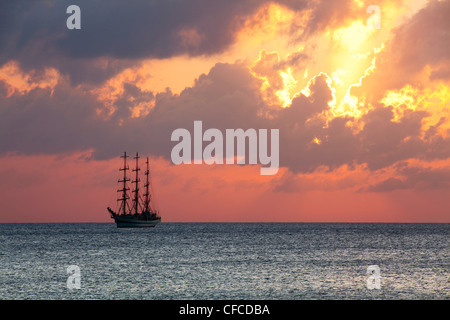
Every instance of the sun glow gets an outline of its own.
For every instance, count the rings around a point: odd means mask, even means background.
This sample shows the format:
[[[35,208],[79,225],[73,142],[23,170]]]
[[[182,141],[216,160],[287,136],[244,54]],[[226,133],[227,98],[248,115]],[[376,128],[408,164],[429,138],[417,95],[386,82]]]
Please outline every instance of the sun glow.
[[[382,5],[382,30],[371,28],[366,25],[365,3],[360,0],[355,0],[355,5],[361,9],[364,14],[352,21],[347,21],[336,29],[326,29],[313,37],[311,43],[302,41],[298,36],[311,17],[311,12],[307,9],[297,12],[278,4],[263,5],[255,14],[249,16],[235,36],[235,44],[226,52],[209,60],[192,57],[177,57],[165,60],[144,61],[141,67],[127,70],[111,79],[95,92],[105,107],[97,112],[108,118],[115,111],[114,101],[123,93],[123,83],[128,82],[135,84],[142,90],[150,90],[156,93],[163,91],[167,83],[171,83],[170,89],[175,93],[179,93],[187,86],[193,83],[201,73],[206,73],[217,61],[233,63],[239,57],[243,57],[251,74],[260,81],[261,96],[269,106],[277,108],[289,108],[295,95],[302,94],[309,98],[311,94],[310,86],[318,75],[325,74],[327,84],[332,92],[332,100],[328,102],[329,110],[323,113],[326,123],[337,117],[350,117],[356,129],[362,126],[360,119],[373,108],[369,99],[359,92],[363,80],[376,71],[377,56],[384,48],[384,44],[388,39],[392,28],[407,17],[403,10],[406,5],[413,14],[424,4],[422,0],[413,5],[409,3],[401,4],[402,8],[391,5]],[[393,107],[394,121],[399,121],[407,110],[420,109],[434,114],[426,119],[424,127],[430,127],[439,123],[441,117],[448,117],[448,87],[421,89],[407,86],[399,90],[388,91],[380,102]],[[201,42],[202,37],[196,30],[186,29],[180,35],[190,47]],[[131,110],[130,117],[146,116],[153,106],[154,100],[147,103],[140,102]],[[439,124],[439,131],[444,132],[447,124]],[[158,79],[153,76],[154,72],[162,76],[168,79]],[[255,52],[259,52],[258,58],[253,60]],[[299,59],[295,59],[296,55],[305,54]],[[181,71],[191,67],[197,70]]]
[[[292,99],[295,94],[296,85],[297,81],[294,78],[292,74],[292,69],[288,68],[286,72],[282,71],[279,72],[280,75],[283,81],[283,89],[276,92],[276,94],[279,98],[282,103],[282,107],[284,108],[290,105],[292,101]]]
[[[450,88],[442,83],[439,83],[434,86],[423,89],[419,89],[409,84],[398,90],[389,90],[380,101],[382,103],[386,106],[391,106],[393,109],[394,117],[393,121],[397,122],[401,120],[409,110],[412,111],[422,111],[427,112],[427,116],[422,120],[422,131],[425,132],[432,127],[434,127],[439,135],[445,137],[449,135],[450,123],[448,119],[450,112]]]
[[[283,56],[289,54],[294,49],[288,45],[293,26],[298,25],[300,29],[306,23],[309,16],[308,11],[303,11],[301,15],[279,4],[272,3],[263,6],[253,15],[246,20],[243,26],[236,35],[236,44],[232,49],[233,52],[240,51],[242,56],[243,51],[247,53],[246,56],[250,56],[255,52],[265,49],[269,51],[277,50]]]
[[[344,97],[340,102],[338,106],[334,110],[334,115],[346,115],[351,116],[355,118],[360,118],[363,114],[362,108],[364,108],[365,103],[364,98],[361,99],[357,97],[352,95],[351,90],[356,87],[360,87],[363,79],[369,75],[374,72],[375,68],[376,58],[376,53],[381,51],[377,49],[373,49],[375,54],[371,62],[371,65],[365,70],[363,75],[360,77],[358,82],[353,84],[349,85]],[[369,110],[365,110],[366,113]]]
[[[353,22],[348,26],[336,30],[332,33],[332,37],[335,43],[339,45],[349,52],[357,52],[362,46],[367,45],[367,41],[372,34],[376,32],[376,29],[368,27],[365,23],[359,20]]]

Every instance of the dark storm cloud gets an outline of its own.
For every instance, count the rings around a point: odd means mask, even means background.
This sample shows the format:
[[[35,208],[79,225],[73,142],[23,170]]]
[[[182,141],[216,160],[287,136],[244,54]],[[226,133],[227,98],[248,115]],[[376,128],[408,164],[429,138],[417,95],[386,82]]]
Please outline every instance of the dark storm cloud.
[[[81,1],[77,4],[83,9],[83,32],[68,32],[68,35],[57,42],[62,51],[69,56],[89,58],[108,55],[118,58],[143,58],[147,57],[164,58],[181,54],[195,55],[217,53],[224,49],[233,39],[233,34],[240,25],[240,19],[257,8],[257,2],[241,1],[213,1],[209,0],[179,1],[113,1]],[[204,39],[192,46],[186,46],[182,41],[179,31],[194,29]]]
[[[221,53],[233,43],[237,31],[243,26],[246,19],[264,5],[272,1],[242,0],[134,0],[129,1],[117,0],[38,1],[18,0],[2,0],[0,4],[0,66],[10,60],[17,60],[25,71],[47,67],[54,67],[64,74],[69,74],[72,82],[76,84],[83,82],[98,83],[104,81],[125,68],[137,63],[144,58],[167,58],[179,55],[199,56]],[[351,1],[320,1],[316,2],[283,0],[276,2],[298,12],[305,10],[312,10],[312,17],[305,28],[305,34],[309,35],[330,25],[336,25],[355,13],[355,7],[350,5]],[[69,16],[66,12],[67,7],[74,4],[81,8],[81,30],[67,30],[66,21]],[[358,14],[365,14],[359,10]]]
[[[7,0],[0,3],[0,65],[12,59],[18,60],[23,69],[39,69],[50,66],[70,75],[76,83],[83,81],[96,82],[101,81],[142,58],[166,58],[182,54],[193,55],[206,55],[220,52],[233,42],[235,32],[240,28],[246,16],[252,13],[265,2],[232,0],[228,1],[201,0],[179,1],[168,0],[154,1],[124,1],[120,0],[98,1],[49,1]],[[69,16],[66,12],[66,8],[74,3],[81,8],[81,30],[67,30],[66,20]],[[107,59],[109,65],[105,67],[95,59],[100,58]]]

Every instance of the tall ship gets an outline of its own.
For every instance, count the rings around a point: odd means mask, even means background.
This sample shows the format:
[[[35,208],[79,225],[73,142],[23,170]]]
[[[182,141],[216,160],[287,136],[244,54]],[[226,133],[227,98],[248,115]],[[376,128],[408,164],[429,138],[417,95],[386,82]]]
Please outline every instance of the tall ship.
[[[139,186],[139,156],[137,152],[135,158],[135,168],[131,170],[135,175],[134,180],[130,181],[131,180],[127,175],[127,173],[130,169],[126,162],[128,157],[125,151],[123,156],[120,157],[124,159],[123,166],[118,170],[123,172],[123,178],[118,180],[118,182],[122,188],[116,191],[120,193],[120,198],[116,200],[118,204],[116,211],[115,211],[109,207],[107,209],[111,217],[115,222],[118,228],[124,228],[155,227],[161,220],[158,210],[152,208],[151,203],[151,199],[149,177],[149,158],[146,159],[146,170],[144,174],[146,178],[144,186],[145,192],[141,196]],[[129,181],[134,187],[130,194],[130,188],[127,186]]]

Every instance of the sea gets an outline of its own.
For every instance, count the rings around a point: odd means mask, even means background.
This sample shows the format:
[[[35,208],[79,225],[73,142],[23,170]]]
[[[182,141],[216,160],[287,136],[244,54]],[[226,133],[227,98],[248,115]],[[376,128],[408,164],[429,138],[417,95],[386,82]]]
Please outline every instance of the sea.
[[[217,299],[252,300],[444,300],[450,299],[449,255],[449,224],[389,223],[162,223],[154,228],[144,229],[119,229],[112,223],[52,223],[0,224],[0,300],[130,300],[213,300]]]

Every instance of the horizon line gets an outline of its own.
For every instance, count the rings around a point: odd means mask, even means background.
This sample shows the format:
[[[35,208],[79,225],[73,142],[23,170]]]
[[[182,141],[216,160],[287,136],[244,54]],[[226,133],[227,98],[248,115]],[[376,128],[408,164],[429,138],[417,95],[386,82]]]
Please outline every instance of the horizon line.
[[[290,224],[288,223],[297,224],[302,223],[307,224],[330,223],[342,223],[355,224],[359,223],[376,224],[415,224],[446,224],[450,223],[450,222],[441,222],[431,221],[427,222],[425,221],[421,222],[409,221],[410,222],[404,221],[345,221],[168,221],[166,222],[162,222],[159,224],[182,223],[211,223],[209,224],[218,223],[231,223],[235,224],[240,223],[265,223],[269,224],[273,223],[277,223]],[[90,224],[88,223],[97,224],[116,224],[113,222],[109,222],[81,221],[75,222],[70,222],[0,222],[0,224]]]

